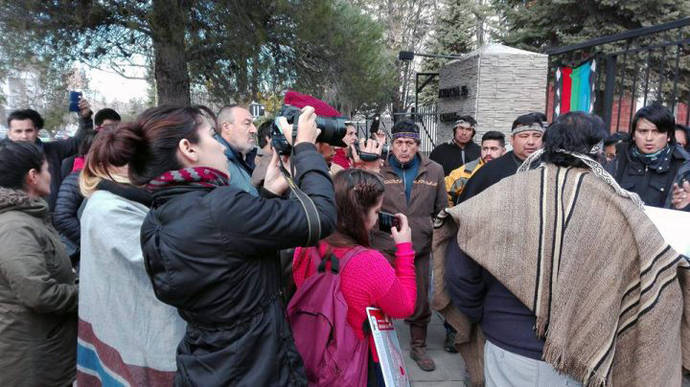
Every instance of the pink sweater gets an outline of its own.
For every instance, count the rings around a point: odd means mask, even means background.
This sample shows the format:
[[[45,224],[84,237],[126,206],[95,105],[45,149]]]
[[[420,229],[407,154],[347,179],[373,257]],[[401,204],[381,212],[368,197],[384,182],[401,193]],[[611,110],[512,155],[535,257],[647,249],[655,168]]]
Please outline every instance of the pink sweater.
[[[416,299],[416,283],[414,263],[415,253],[410,242],[396,245],[395,270],[381,253],[373,249],[369,249],[353,257],[341,273],[340,287],[348,307],[347,320],[359,338],[364,338],[363,323],[366,319],[366,307],[372,306],[380,308],[387,315],[393,318],[404,318],[410,316],[414,311]],[[303,248],[296,248],[293,260],[293,278],[298,289],[306,279],[316,272],[315,265],[310,261],[310,254],[302,254]],[[335,256],[341,258],[346,254],[350,247],[332,249]],[[324,242],[320,249],[321,256],[325,254],[327,247]]]

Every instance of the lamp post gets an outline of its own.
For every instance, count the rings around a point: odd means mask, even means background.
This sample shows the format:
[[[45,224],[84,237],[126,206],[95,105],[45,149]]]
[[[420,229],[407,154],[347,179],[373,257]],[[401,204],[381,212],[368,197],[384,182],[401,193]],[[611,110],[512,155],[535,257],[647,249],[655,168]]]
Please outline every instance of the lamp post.
[[[429,132],[419,112],[418,105],[418,95],[432,80],[439,76],[439,73],[435,72],[415,72],[415,94],[414,117],[415,121],[419,122],[427,136],[432,147],[435,147],[434,138]],[[416,53],[412,51],[399,51],[398,59],[407,62],[408,70],[411,61],[417,56],[433,58],[451,59],[458,59],[462,56],[454,55],[420,53]],[[423,83],[419,86],[419,80],[420,76],[427,76]],[[404,103],[406,104],[407,91],[404,96]],[[436,115],[436,111],[432,114]],[[404,81],[407,82],[407,77]]]
[[[429,72],[415,72],[415,114],[418,110],[418,95],[434,78],[438,77],[439,73]],[[407,63],[408,69],[410,64],[410,63],[414,58],[416,56],[434,58],[451,59],[459,59],[462,57],[458,55],[432,54],[424,53],[418,53],[411,51],[399,51],[398,59]],[[419,76],[425,76],[427,77],[421,85],[419,85]],[[403,98],[406,105],[406,92]],[[407,82],[406,78],[405,82]]]

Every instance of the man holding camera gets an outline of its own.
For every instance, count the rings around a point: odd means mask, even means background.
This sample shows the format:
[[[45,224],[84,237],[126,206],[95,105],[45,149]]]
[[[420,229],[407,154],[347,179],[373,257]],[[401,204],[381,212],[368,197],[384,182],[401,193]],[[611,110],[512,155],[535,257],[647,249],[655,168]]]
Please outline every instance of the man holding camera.
[[[252,114],[245,108],[238,105],[227,105],[220,110],[217,117],[215,139],[225,147],[225,154],[228,160],[229,179],[229,184],[245,191],[257,197],[259,193],[251,183],[251,176],[255,166],[255,158],[257,153],[256,142],[257,129],[254,124]]]
[[[410,324],[411,346],[411,356],[423,371],[433,371],[435,367],[434,361],[426,354],[426,341],[427,327],[431,317],[429,302],[430,262],[432,235],[432,218],[447,205],[447,197],[444,182],[444,174],[441,166],[418,152],[420,142],[419,129],[413,121],[404,120],[395,124],[392,129],[392,152],[380,172],[384,180],[385,188],[382,211],[393,213],[404,213],[408,218],[412,232],[412,239],[415,252],[415,264],[417,295],[414,314],[405,320]],[[394,257],[395,245],[390,234],[375,229],[372,239],[372,246],[390,257]]]

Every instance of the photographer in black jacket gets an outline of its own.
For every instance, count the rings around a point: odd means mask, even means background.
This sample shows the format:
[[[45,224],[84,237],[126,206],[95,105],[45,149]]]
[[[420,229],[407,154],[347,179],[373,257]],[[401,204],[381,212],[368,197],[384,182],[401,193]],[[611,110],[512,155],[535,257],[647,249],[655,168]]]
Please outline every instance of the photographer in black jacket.
[[[115,166],[128,165],[130,179],[134,185],[146,184],[153,193],[152,207],[141,228],[141,242],[147,270],[157,298],[177,309],[188,325],[186,333],[177,350],[177,370],[175,386],[226,386],[230,385],[269,386],[307,385],[302,361],[295,347],[280,298],[280,269],[277,250],[309,244],[329,235],[334,228],[336,217],[333,186],[323,158],[313,146],[318,133],[313,107],[305,107],[298,119],[294,151],[290,161],[296,170],[294,181],[306,194],[317,216],[316,222],[299,200],[282,198],[289,185],[278,169],[279,155],[275,152],[258,197],[228,185],[227,164],[223,146],[214,139],[212,127],[196,108],[162,106],[142,112],[135,123],[122,124],[118,130],[104,133],[111,137],[107,158]],[[291,128],[284,120],[281,127],[290,140]]]

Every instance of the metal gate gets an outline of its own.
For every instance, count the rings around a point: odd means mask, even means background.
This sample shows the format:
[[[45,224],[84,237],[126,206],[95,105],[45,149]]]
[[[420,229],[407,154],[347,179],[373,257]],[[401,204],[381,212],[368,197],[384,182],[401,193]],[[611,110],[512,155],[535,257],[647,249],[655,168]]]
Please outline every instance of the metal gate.
[[[611,132],[620,131],[629,131],[629,124],[635,111],[641,107],[657,101],[662,103],[672,110],[677,122],[690,125],[690,16],[673,22],[632,30],[618,34],[597,38],[581,43],[548,50],[549,58],[549,71],[546,95],[547,116],[555,117],[560,113],[557,101],[561,88],[555,87],[563,69],[574,69],[586,62],[592,63],[592,75],[591,112],[598,114],[603,118]]]

